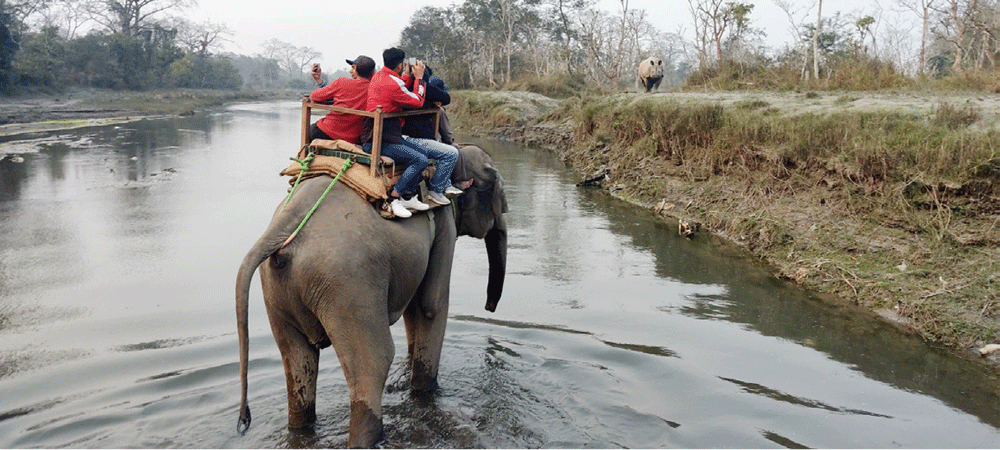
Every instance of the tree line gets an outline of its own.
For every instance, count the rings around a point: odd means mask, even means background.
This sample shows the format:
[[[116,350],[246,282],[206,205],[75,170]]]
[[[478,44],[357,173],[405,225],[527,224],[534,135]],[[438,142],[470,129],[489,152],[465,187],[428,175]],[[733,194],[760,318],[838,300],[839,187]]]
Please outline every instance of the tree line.
[[[131,90],[158,88],[259,89],[309,86],[310,81],[303,76],[302,68],[322,55],[307,47],[299,47],[273,39],[264,43],[264,53],[251,56],[220,52],[232,33],[225,24],[211,22],[192,22],[177,15],[193,5],[193,0],[0,0],[0,94],[12,94],[19,90],[58,90],[68,86]]]
[[[823,0],[767,0],[782,9],[795,38],[779,50],[765,46],[766,31],[752,27],[755,2],[726,0],[687,0],[688,25],[670,33],[651,24],[647,10],[631,7],[629,0],[619,0],[609,12],[596,7],[596,0],[462,0],[445,7],[423,7],[413,15],[399,37],[399,47],[424,60],[451,85],[461,88],[523,88],[565,92],[591,86],[620,89],[632,87],[638,62],[652,55],[664,61],[666,85],[703,84],[721,88],[791,88],[823,86],[860,89],[900,86],[920,78],[958,79],[973,88],[1000,89],[994,74],[1000,49],[1000,0],[874,0],[868,10],[847,15],[823,10]],[[0,0],[0,93],[71,86],[119,89],[181,88],[240,89],[309,88],[308,66],[323,56],[315,50],[272,39],[263,44],[263,52],[250,56],[221,52],[233,33],[222,23],[188,21],[179,16],[195,0]]]
[[[638,62],[652,55],[664,60],[666,84],[708,84],[724,88],[750,87],[785,88],[822,84],[833,87],[868,89],[897,86],[921,78],[967,78],[992,79],[1000,49],[1000,3],[996,0],[874,0],[867,10],[848,14],[824,11],[822,0],[766,0],[782,9],[795,38],[778,50],[765,45],[766,31],[751,26],[756,4],[748,1],[716,0],[686,0],[690,23],[673,33],[660,30],[649,21],[648,11],[631,7],[628,0],[618,0],[616,10],[606,11],[596,8],[596,0],[464,0],[447,7],[424,7],[415,13],[399,37],[400,47],[425,60],[451,83],[461,87],[498,87],[525,80],[555,78],[620,89],[633,85]]]

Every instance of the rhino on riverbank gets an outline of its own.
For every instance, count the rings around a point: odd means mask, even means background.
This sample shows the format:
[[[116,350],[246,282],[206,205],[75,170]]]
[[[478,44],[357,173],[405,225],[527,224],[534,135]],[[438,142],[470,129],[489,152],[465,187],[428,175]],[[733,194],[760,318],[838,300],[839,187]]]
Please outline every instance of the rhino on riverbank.
[[[657,90],[664,76],[663,62],[658,58],[650,57],[639,63],[636,81],[636,87],[642,86],[648,94],[648,92]]]

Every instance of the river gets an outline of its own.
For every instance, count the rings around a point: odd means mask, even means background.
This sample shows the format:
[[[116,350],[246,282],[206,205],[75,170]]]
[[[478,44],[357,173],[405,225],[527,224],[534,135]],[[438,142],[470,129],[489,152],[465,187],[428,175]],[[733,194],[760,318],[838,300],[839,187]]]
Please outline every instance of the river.
[[[578,177],[551,152],[483,139],[472,139],[492,155],[505,180],[508,202],[509,250],[505,291],[496,314],[483,311],[488,266],[483,242],[463,236],[456,250],[449,321],[437,392],[428,397],[409,394],[405,369],[406,347],[402,323],[392,326],[397,352],[384,397],[385,447],[498,447],[995,448],[1000,446],[1000,397],[996,372],[982,363],[935,348],[864,310],[826,302],[778,279],[739,250],[703,237],[688,241],[648,210],[628,205],[599,190],[575,187]],[[315,433],[304,434],[287,431],[284,374],[255,279],[250,303],[250,402],[255,422],[244,436],[236,432],[239,397],[238,360],[233,293],[237,266],[286,194],[287,180],[277,175],[297,150],[300,110],[295,102],[241,104],[194,116],[0,138],[0,154],[20,154],[24,162],[0,161],[0,448],[194,448],[324,447],[346,445],[349,399],[340,366],[331,348],[321,354]]]

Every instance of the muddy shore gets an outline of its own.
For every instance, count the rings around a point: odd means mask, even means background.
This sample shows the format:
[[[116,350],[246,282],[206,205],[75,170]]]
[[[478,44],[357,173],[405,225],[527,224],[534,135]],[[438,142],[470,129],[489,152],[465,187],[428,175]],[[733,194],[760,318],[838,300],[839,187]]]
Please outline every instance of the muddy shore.
[[[45,94],[27,94],[9,97],[0,96],[0,136],[10,136],[27,133],[122,123],[151,118],[193,114],[207,108],[243,101],[260,101],[298,98],[299,92],[286,90],[251,92],[214,91],[204,90],[186,90],[125,92],[90,89],[72,89],[64,92]]]

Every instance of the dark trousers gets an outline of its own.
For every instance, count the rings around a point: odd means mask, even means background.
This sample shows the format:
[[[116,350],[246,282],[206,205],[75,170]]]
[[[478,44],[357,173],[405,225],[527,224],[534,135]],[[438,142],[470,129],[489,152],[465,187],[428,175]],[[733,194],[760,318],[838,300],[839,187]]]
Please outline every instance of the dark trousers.
[[[330,137],[318,127],[316,123],[312,123],[310,127],[309,138],[309,143],[314,139],[321,139],[332,140],[332,138]]]

